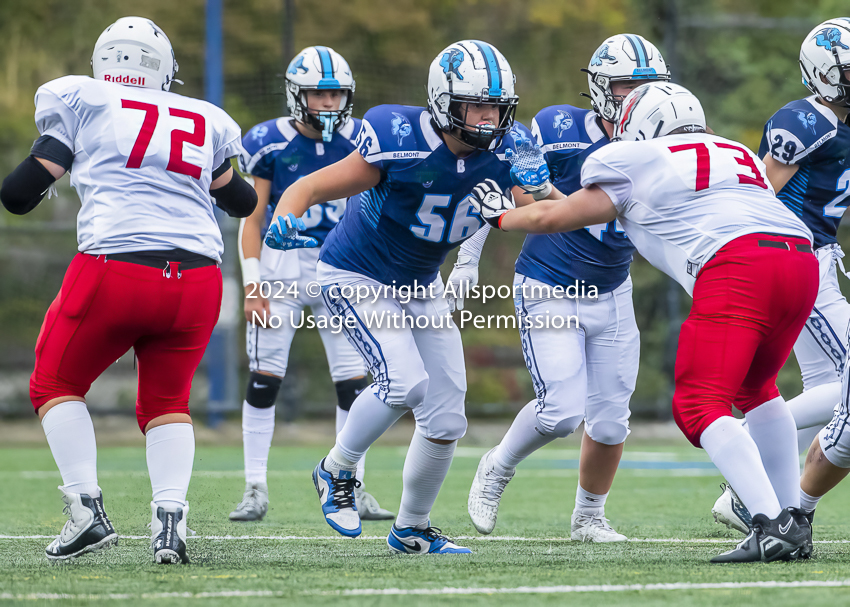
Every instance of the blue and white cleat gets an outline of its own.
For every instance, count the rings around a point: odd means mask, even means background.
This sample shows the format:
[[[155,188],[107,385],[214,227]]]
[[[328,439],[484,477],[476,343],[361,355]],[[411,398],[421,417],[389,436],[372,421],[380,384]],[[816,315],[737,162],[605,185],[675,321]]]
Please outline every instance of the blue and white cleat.
[[[441,529],[434,527],[428,527],[424,529],[409,527],[400,529],[393,524],[387,539],[387,544],[392,552],[400,554],[472,554],[470,549],[456,545],[443,535]]]
[[[717,523],[723,524],[744,534],[748,535],[752,529],[752,515],[729,484],[721,484],[721,488],[723,492],[716,502],[712,509],[712,513]]]
[[[358,537],[362,531],[360,519],[356,506],[354,491],[361,483],[355,479],[356,467],[346,468],[340,467],[334,473],[325,469],[326,457],[315,468],[312,475],[326,522],[336,531],[342,535],[349,537]]]

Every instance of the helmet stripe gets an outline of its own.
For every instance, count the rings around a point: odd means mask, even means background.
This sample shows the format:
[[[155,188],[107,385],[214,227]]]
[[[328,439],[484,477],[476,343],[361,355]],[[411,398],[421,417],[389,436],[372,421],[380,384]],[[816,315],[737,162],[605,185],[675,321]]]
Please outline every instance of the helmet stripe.
[[[629,34],[625,35],[634,49],[638,64],[638,67],[648,67],[647,53],[642,41],[637,36]]]
[[[473,41],[481,52],[485,60],[485,65],[488,74],[489,96],[501,97],[502,93],[501,76],[497,59],[490,45],[480,41]]]
[[[341,88],[338,80],[334,77],[332,60],[327,48],[323,46],[314,47],[317,51],[319,56],[322,68],[322,78],[318,84],[317,89],[337,89]]]

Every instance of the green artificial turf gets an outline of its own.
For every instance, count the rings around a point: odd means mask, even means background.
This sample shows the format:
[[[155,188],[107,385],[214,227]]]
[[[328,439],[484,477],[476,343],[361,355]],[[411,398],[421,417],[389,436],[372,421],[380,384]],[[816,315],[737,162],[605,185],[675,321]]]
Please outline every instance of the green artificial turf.
[[[364,522],[364,538],[342,540],[324,523],[309,473],[325,451],[318,448],[273,448],[270,463],[270,512],[261,523],[231,523],[226,516],[242,497],[241,448],[198,448],[189,499],[189,527],[198,534],[189,540],[190,566],[155,566],[147,540],[124,537],[116,548],[60,564],[47,563],[42,550],[50,539],[25,539],[20,536],[57,534],[65,520],[57,486],[61,481],[47,448],[0,448],[0,534],[16,538],[0,538],[0,604],[260,604],[427,605],[531,604],[646,605],[665,603],[679,605],[764,604],[817,606],[850,604],[850,587],[755,588],[595,591],[506,594],[347,596],[354,591],[467,588],[569,587],[574,586],[820,581],[850,580],[850,543],[816,543],[816,558],[802,562],[724,566],[709,565],[710,557],[731,546],[741,536],[714,523],[710,513],[721,479],[701,451],[689,447],[641,444],[628,447],[605,512],[617,530],[635,539],[724,540],[728,543],[672,542],[634,542],[612,545],[590,545],[567,541],[577,478],[575,450],[545,449],[526,461],[506,490],[493,539],[479,539],[466,514],[467,491],[483,449],[461,448],[431,517],[452,538],[474,550],[471,556],[392,556],[384,543],[391,522]],[[148,536],[150,490],[143,448],[102,448],[99,453],[100,481],[107,511],[120,535]],[[404,449],[374,446],[367,456],[366,488],[388,509],[398,509]],[[826,497],[816,513],[815,541],[850,539],[846,514],[850,496],[850,482]],[[221,596],[230,591],[269,594],[257,596]]]

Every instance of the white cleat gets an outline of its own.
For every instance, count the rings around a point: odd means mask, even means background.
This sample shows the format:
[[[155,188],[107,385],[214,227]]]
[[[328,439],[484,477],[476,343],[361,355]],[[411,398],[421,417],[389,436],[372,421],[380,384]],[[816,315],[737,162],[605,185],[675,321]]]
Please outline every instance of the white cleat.
[[[105,549],[117,544],[118,536],[107,516],[103,507],[103,497],[92,498],[88,495],[69,492],[60,485],[59,489],[62,493],[62,500],[66,503],[63,511],[68,518],[59,535],[44,550],[49,561],[57,561],[75,558],[83,554]]]
[[[355,496],[355,502],[357,511],[361,520],[395,520],[395,514],[381,507],[376,499],[370,494],[364,491],[362,487],[356,487],[354,492]]]
[[[229,517],[231,521],[258,521],[263,519],[267,512],[269,503],[268,494],[268,487],[266,483],[247,483],[243,498],[234,511],[230,513]]]
[[[749,534],[752,528],[752,518],[751,514],[730,485],[723,483],[720,488],[724,491],[716,501],[712,509],[712,513],[716,522],[747,535]]]
[[[574,511],[571,518],[571,539],[577,541],[599,543],[622,542],[627,541],[627,537],[617,532],[610,526],[602,508],[595,509],[582,509]]]
[[[152,516],[151,529],[151,546],[154,553],[154,559],[157,564],[181,564],[190,563],[186,551],[187,525],[186,521],[189,509],[188,503],[181,508],[164,508],[151,501]]]
[[[493,448],[482,457],[472,483],[468,499],[468,512],[475,528],[482,534],[490,534],[495,526],[502,494],[509,481],[513,478],[515,471],[511,471],[509,475],[504,476],[497,473],[491,461],[491,456],[495,448]]]

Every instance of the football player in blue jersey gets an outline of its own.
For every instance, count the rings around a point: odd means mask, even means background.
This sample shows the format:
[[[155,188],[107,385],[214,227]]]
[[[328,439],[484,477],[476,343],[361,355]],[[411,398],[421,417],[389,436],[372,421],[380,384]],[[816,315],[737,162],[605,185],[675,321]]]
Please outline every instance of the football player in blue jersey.
[[[329,47],[314,46],[302,50],[289,65],[285,77],[287,102],[291,117],[269,120],[254,126],[242,140],[246,154],[241,160],[243,172],[252,174],[259,201],[255,212],[241,223],[239,248],[245,292],[245,314],[247,322],[247,348],[250,372],[242,416],[246,487],[243,499],[229,517],[235,521],[262,520],[268,509],[267,465],[275,418],[275,403],[288,362],[291,343],[305,307],[310,306],[322,339],[337,394],[336,427],[339,433],[357,394],[369,384],[361,357],[342,334],[328,326],[328,312],[318,292],[310,292],[310,285],[315,284],[318,249],[280,251],[263,246],[262,239],[281,193],[299,179],[350,155],[361,121],[351,118],[355,81],[345,59]],[[315,204],[304,212],[305,235],[321,243],[340,219],[346,206],[344,198]],[[360,487],[355,494],[361,519],[393,519],[393,514],[381,508],[375,499]],[[362,480],[364,460],[360,459],[357,478]]]
[[[850,111],[850,18],[837,18],[821,23],[808,34],[802,43],[799,60],[803,83],[813,95],[789,103],[774,114],[766,124],[759,152],[767,168],[767,175],[780,200],[800,217],[814,235],[814,249],[820,263],[820,287],[813,310],[794,348],[802,374],[804,393],[788,401],[798,429],[798,442],[801,452],[809,449],[801,485],[801,507],[812,516],[818,500],[842,478],[850,467],[849,451],[838,444],[848,420],[848,406],[836,407],[847,394],[847,385],[842,392],[841,375],[845,365],[850,325],[850,305],[839,289],[837,265],[845,275],[842,250],[837,241],[837,229],[850,201],[850,127],[847,122]],[[731,487],[727,486],[712,510],[716,520],[747,534],[751,523],[749,514]]]
[[[362,530],[351,495],[357,485],[356,464],[368,447],[408,410],[413,412],[417,426],[404,464],[402,497],[398,515],[387,540],[391,551],[409,554],[470,553],[450,540],[430,522],[430,512],[450,466],[457,440],[465,434],[467,423],[464,410],[466,380],[460,331],[452,320],[439,269],[447,254],[483,225],[470,202],[469,191],[484,178],[492,178],[503,191],[525,196],[512,186],[511,167],[506,155],[520,141],[531,141],[531,132],[513,120],[517,101],[512,70],[504,56],[489,43],[467,39],[446,47],[429,66],[428,108],[392,105],[378,106],[366,112],[357,141],[357,153],[292,185],[281,197],[266,243],[279,248],[308,245],[295,218],[316,202],[350,196],[347,213],[328,236],[320,254],[318,276],[327,305],[344,323],[346,334],[367,362],[375,382],[355,399],[346,424],[329,454],[316,466],[313,476],[326,522],[344,536],[358,536]],[[549,184],[541,154],[537,175],[539,188]]]
[[[482,457],[469,494],[468,511],[475,527],[482,533],[491,533],[495,525],[502,492],[515,473],[515,467],[537,449],[560,437],[571,435],[584,420],[578,487],[571,522],[572,540],[599,542],[625,541],[626,537],[613,529],[605,518],[604,507],[629,431],[629,401],[634,390],[639,364],[639,335],[632,302],[632,285],[629,269],[634,248],[616,221],[566,233],[527,236],[515,267],[515,309],[520,320],[530,315],[578,316],[580,327],[556,329],[520,327],[522,348],[537,396],[520,411],[501,443]],[[554,186],[565,195],[581,189],[580,176],[585,158],[610,141],[622,101],[631,89],[648,82],[671,79],[668,68],[657,48],[639,35],[619,34],[605,40],[591,57],[587,71],[592,111],[563,104],[542,109],[534,119],[532,130],[545,155]],[[483,230],[463,245],[449,282],[476,283],[479,251],[487,232]],[[590,296],[571,299],[556,295],[554,287],[584,286]]]

